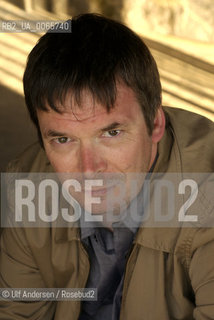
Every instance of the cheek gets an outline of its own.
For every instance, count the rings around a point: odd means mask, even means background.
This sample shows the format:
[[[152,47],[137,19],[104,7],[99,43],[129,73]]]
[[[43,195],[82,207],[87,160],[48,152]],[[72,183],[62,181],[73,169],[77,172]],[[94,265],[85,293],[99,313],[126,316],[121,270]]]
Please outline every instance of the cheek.
[[[59,148],[55,150],[49,144],[45,144],[47,145],[44,145],[46,153],[47,156],[55,172],[77,172],[78,170],[77,165],[78,167],[78,158],[76,152],[62,148],[62,149]]]
[[[147,171],[148,169],[149,163],[151,156],[151,144],[147,143],[141,139],[140,141],[134,141],[127,146],[119,149],[116,153],[111,155],[112,161],[114,165],[114,167],[119,169],[117,170],[121,171],[126,172],[126,171],[133,172],[138,172]]]
[[[55,172],[67,172],[69,168],[68,169],[69,165],[66,157],[63,157],[63,156],[53,152],[54,151],[51,151],[47,148],[45,148],[46,154]]]

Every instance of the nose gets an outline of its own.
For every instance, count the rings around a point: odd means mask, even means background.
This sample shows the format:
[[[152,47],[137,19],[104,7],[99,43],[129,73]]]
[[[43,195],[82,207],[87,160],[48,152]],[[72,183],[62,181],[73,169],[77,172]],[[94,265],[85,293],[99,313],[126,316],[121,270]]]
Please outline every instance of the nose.
[[[94,177],[95,174],[105,172],[105,171],[107,167],[107,162],[102,151],[98,148],[92,145],[87,145],[89,146],[81,146],[80,151],[80,169],[82,173],[83,173],[85,177]]]

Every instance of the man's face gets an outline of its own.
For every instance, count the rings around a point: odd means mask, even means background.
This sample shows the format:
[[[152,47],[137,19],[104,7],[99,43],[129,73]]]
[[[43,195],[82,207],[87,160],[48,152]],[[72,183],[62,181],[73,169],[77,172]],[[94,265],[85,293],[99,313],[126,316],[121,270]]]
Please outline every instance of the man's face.
[[[66,98],[63,114],[59,114],[51,109],[47,112],[38,110],[38,118],[45,150],[50,161],[54,169],[57,173],[82,173],[85,179],[91,179],[103,176],[120,176],[123,182],[123,186],[126,191],[125,199],[128,205],[130,201],[130,181],[132,174],[148,172],[155,158],[157,150],[157,139],[148,135],[147,128],[142,111],[133,91],[125,85],[117,85],[117,96],[114,109],[113,107],[108,113],[103,106],[95,102],[89,92],[85,91],[82,95],[81,108],[73,103],[71,111],[71,96]],[[98,197],[105,198],[107,188],[101,187],[95,187],[93,193],[93,197]]]

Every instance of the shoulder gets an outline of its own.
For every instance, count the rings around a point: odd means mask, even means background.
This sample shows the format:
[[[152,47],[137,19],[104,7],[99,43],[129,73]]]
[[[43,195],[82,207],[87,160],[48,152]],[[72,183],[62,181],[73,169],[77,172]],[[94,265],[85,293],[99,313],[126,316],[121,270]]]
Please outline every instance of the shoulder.
[[[214,128],[214,122],[207,118],[203,116],[186,110],[175,108],[167,107],[163,107],[167,120],[174,130],[177,136],[184,139],[184,144],[189,138],[194,136],[194,141],[203,141],[203,139],[210,139],[214,140],[213,134]],[[187,141],[186,144],[187,146]]]
[[[169,119],[172,124],[179,127],[184,127],[187,125],[192,125],[190,126],[198,125],[199,123],[203,124],[207,124],[208,127],[203,129],[211,129],[211,131],[214,127],[214,122],[211,120],[199,114],[186,110],[183,109],[165,106],[164,105],[163,109],[165,113]]]
[[[7,172],[52,172],[53,170],[43,148],[41,148],[40,144],[37,142],[31,145],[26,149],[15,159],[10,162],[7,167]]]
[[[171,130],[173,135],[174,141],[179,151],[182,167],[183,172],[214,172],[214,151],[213,147],[214,141],[214,122],[205,117],[195,113],[180,109],[164,107],[164,111],[166,115],[167,123]],[[197,158],[197,164],[195,163]]]

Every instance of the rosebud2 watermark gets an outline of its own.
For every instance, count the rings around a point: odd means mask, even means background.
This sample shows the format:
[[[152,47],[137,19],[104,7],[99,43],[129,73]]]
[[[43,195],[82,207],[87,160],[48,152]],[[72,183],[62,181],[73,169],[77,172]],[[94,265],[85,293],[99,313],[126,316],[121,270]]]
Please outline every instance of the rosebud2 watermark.
[[[128,224],[138,227],[142,224],[152,227],[176,227],[181,223],[187,223],[187,226],[194,226],[206,223],[208,227],[214,223],[213,200],[212,190],[214,190],[213,175],[187,174],[178,178],[178,174],[155,174],[151,177],[144,174],[132,174],[123,176],[115,174],[102,174],[102,176],[91,179],[86,179],[80,174],[62,174],[61,176],[53,174],[34,174],[30,173],[25,175],[19,174],[5,174],[5,183],[2,187],[2,207],[1,214],[3,227],[46,227],[52,225],[59,227],[72,226],[78,227],[81,219],[88,223],[98,223],[100,227],[105,222],[112,224],[119,221],[124,221]]]

